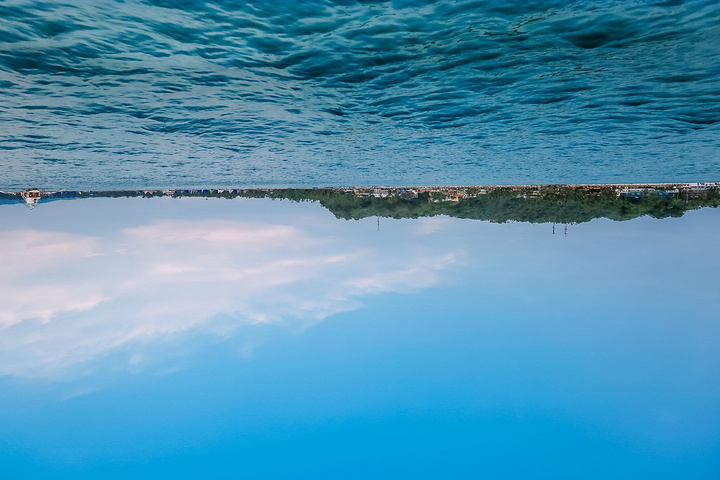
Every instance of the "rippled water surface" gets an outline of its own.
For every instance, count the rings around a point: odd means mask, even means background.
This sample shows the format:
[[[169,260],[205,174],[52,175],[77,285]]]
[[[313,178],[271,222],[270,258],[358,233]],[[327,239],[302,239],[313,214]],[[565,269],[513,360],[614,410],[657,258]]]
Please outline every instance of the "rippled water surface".
[[[393,1],[195,2],[191,1],[39,2],[10,0],[0,3],[0,188],[42,187],[113,188],[180,186],[305,186],[363,184],[460,184],[576,182],[715,181],[720,168],[720,7],[715,1],[509,1]]]

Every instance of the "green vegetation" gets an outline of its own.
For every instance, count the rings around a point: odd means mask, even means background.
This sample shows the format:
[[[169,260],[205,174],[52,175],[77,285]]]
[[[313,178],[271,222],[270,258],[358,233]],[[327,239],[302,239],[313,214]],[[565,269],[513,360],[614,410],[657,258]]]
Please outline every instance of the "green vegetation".
[[[430,189],[372,188],[340,189],[329,188],[315,189],[224,189],[151,191],[145,190],[123,191],[43,192],[43,200],[95,197],[147,197],[170,196],[174,197],[267,198],[295,201],[316,201],[340,219],[360,219],[368,217],[409,218],[430,217],[440,215],[497,222],[515,221],[537,223],[583,223],[599,217],[622,221],[646,215],[657,218],[679,217],[689,210],[720,205],[720,190],[715,186],[692,191],[682,187],[634,189],[629,194],[637,197],[620,196],[621,186],[555,186],[527,187],[446,187]],[[2,193],[0,204],[21,200],[19,193]]]
[[[656,218],[681,217],[686,211],[708,206],[717,207],[720,203],[720,192],[716,189],[706,191],[699,195],[686,195],[682,193],[669,197],[650,196],[635,198],[620,197],[614,188],[595,190],[567,187],[544,187],[541,191],[530,189],[496,188],[483,195],[451,201],[433,201],[434,193],[419,193],[416,198],[407,199],[400,196],[376,197],[328,189],[316,190],[275,190],[265,196],[273,198],[285,198],[296,201],[309,200],[317,201],[337,217],[347,219],[359,219],[376,216],[394,218],[414,218],[446,215],[451,217],[504,222],[513,221],[537,223],[581,223],[597,218],[608,218],[620,221],[647,215]]]

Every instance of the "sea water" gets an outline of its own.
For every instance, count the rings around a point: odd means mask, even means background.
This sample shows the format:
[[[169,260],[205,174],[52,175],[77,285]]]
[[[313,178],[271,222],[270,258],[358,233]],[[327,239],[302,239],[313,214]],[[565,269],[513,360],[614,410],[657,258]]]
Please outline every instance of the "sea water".
[[[353,1],[347,0],[268,2],[131,0],[120,2],[4,0],[0,10],[0,188],[63,188],[102,189],[170,187],[468,184],[717,181],[720,159],[720,10],[715,1]]]

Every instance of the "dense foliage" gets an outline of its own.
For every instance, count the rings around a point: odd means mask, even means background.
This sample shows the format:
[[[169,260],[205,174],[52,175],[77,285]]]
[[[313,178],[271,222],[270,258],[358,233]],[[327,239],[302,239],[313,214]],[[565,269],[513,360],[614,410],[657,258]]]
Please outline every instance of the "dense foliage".
[[[338,218],[359,219],[374,216],[396,218],[414,218],[444,215],[453,217],[504,222],[513,221],[539,223],[580,223],[603,217],[621,221],[647,215],[657,218],[681,217],[686,211],[706,206],[717,207],[720,203],[720,191],[710,190],[701,195],[685,195],[681,193],[671,197],[652,196],[633,198],[619,196],[613,188],[596,191],[566,187],[544,188],[533,197],[530,190],[526,191],[508,188],[499,188],[473,198],[464,198],[457,201],[433,201],[432,194],[421,193],[415,198],[408,199],[398,196],[384,197],[363,196],[331,190],[317,190],[275,191],[268,195],[275,198],[288,198],[292,200],[316,200]]]
[[[692,193],[680,191],[670,196],[656,196],[654,192],[635,198],[619,196],[617,187],[602,187],[545,186],[524,188],[514,187],[498,187],[485,190],[469,188],[463,190],[464,196],[454,198],[447,193],[452,189],[429,191],[390,189],[381,196],[375,196],[367,190],[363,192],[334,189],[275,189],[136,191],[98,191],[45,193],[42,201],[94,197],[146,197],[171,196],[175,197],[268,198],[296,201],[317,201],[339,219],[360,219],[369,217],[412,218],[446,215],[452,217],[503,222],[513,221],[537,223],[581,223],[597,218],[607,218],[620,221],[647,215],[657,218],[680,217],[687,211],[703,207],[717,207],[720,203],[720,191],[714,188]],[[22,201],[19,194],[4,194],[0,197],[3,203]]]

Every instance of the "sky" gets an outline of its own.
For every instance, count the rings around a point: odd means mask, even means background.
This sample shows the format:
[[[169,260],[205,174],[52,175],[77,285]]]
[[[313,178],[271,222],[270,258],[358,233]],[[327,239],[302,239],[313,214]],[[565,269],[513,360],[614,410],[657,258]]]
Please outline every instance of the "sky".
[[[397,476],[475,478],[715,478],[720,470],[720,401],[716,279],[720,225],[717,208],[694,211],[679,219],[597,220],[552,231],[551,224],[493,223],[437,217],[413,220],[338,220],[317,204],[255,199],[131,199],[58,200],[31,210],[21,205],[2,206],[0,316],[0,476],[7,478],[152,478],[161,472],[181,478],[388,478]]]

